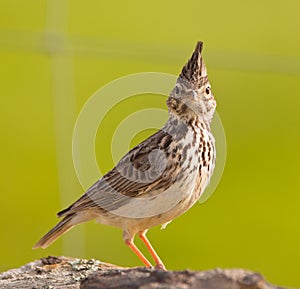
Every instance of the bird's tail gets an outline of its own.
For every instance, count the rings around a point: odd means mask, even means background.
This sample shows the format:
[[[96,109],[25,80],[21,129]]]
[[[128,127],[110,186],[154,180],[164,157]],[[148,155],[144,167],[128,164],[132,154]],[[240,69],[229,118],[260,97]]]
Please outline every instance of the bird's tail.
[[[63,234],[69,230],[75,225],[79,223],[77,219],[76,221],[75,215],[76,217],[76,213],[72,213],[72,214],[67,215],[53,228],[40,239],[33,247],[33,249],[40,248],[45,248],[47,247]]]

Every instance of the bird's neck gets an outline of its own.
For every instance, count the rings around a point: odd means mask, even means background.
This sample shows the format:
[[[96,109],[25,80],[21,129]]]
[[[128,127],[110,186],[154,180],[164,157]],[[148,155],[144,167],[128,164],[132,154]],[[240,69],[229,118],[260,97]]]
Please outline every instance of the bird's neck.
[[[169,118],[163,129],[166,133],[170,134],[174,140],[179,141],[186,138],[189,135],[193,135],[195,140],[200,139],[201,135],[203,136],[205,134],[205,130],[208,134],[212,134],[210,132],[210,128],[209,124],[208,124],[200,118],[199,117],[187,118],[183,118],[177,115],[178,114],[169,113]]]
[[[201,116],[193,114],[187,114],[189,113],[184,114],[180,114],[174,113],[171,111],[169,111],[169,118],[167,122],[167,125],[174,128],[180,126],[185,126],[188,128],[192,128],[193,130],[196,128],[200,128],[204,130],[210,131],[210,120],[205,119]]]

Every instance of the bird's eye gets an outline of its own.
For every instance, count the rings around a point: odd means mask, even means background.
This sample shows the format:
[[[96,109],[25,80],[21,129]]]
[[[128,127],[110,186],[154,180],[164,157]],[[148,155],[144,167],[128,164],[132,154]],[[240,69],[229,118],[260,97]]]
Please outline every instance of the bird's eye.
[[[207,87],[205,91],[208,96],[210,93],[210,87]]]

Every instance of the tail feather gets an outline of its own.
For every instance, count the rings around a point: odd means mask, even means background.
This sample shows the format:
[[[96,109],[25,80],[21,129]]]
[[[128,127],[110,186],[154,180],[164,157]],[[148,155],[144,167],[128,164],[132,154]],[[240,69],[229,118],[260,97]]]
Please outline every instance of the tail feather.
[[[70,214],[71,207],[74,205],[72,205],[68,207],[69,208],[64,209],[57,213],[57,216],[60,217],[67,215],[69,213]]]
[[[63,234],[69,230],[75,225],[78,223],[73,220],[76,214],[74,213],[64,217],[58,224],[47,233],[34,245],[33,249],[40,248],[45,248],[47,247]]]

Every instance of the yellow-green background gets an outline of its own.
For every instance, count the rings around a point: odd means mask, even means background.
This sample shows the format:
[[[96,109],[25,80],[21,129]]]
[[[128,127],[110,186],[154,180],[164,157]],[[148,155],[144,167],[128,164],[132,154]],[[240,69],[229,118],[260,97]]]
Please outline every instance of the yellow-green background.
[[[90,96],[103,85],[119,77],[138,72],[155,71],[177,74],[191,53],[197,40],[205,41],[204,54],[215,96],[218,102],[218,112],[225,128],[228,149],[226,167],[220,183],[214,195],[203,205],[198,204],[163,231],[156,228],[149,232],[149,236],[169,269],[198,269],[242,267],[261,272],[271,282],[300,288],[299,266],[300,262],[300,187],[299,183],[300,107],[300,49],[299,0],[276,1],[266,0],[243,1],[239,0],[217,1],[67,1],[0,0],[0,125],[1,129],[0,206],[0,269],[5,270],[46,255],[71,255],[75,257],[95,258],[125,266],[140,265],[139,261],[123,243],[120,230],[90,223],[76,228],[46,250],[31,251],[32,244],[56,222],[55,213],[76,199],[82,192],[74,171],[71,154],[72,133],[78,113]],[[109,124],[116,122],[117,109],[108,115],[104,134],[97,136],[97,158],[101,169],[108,170],[113,164],[110,154]],[[129,113],[142,107],[164,107],[164,100],[158,97],[150,101],[130,103],[121,110]],[[134,143],[145,137],[145,133],[134,138]]]

